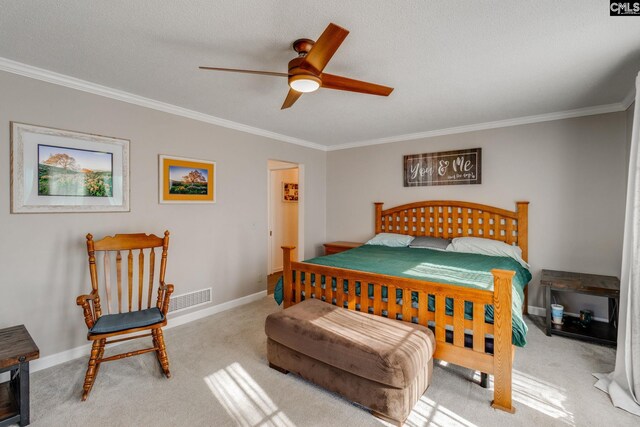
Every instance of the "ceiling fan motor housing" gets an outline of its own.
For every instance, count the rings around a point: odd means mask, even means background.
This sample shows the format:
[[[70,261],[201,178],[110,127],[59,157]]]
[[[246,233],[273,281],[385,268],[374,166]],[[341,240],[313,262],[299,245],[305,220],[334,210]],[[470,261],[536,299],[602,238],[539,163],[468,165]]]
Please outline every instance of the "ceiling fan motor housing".
[[[291,60],[288,65],[289,73],[288,82],[290,87],[302,92],[311,92],[322,86],[322,80],[313,72],[300,66],[304,63],[304,57],[300,56]],[[314,81],[317,85],[310,83]],[[302,88],[309,88],[307,89],[300,89]]]

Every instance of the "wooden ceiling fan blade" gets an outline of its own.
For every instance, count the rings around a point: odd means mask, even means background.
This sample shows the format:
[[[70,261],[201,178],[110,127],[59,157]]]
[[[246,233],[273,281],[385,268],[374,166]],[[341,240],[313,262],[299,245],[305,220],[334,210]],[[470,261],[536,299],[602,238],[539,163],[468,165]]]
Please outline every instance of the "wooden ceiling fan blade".
[[[349,31],[331,22],[315,43],[300,66],[316,73],[317,74],[321,73],[329,61],[335,53],[349,33]]]
[[[340,76],[323,73],[320,76],[322,83],[321,87],[331,89],[356,92],[381,96],[387,96],[395,89],[390,87],[348,78]]]
[[[199,68],[203,70],[223,71],[230,72],[234,72],[251,74],[264,75],[282,77],[289,77],[289,73],[284,73],[265,71],[252,70],[238,69],[226,68],[210,67],[200,66]]]
[[[301,97],[303,93],[290,89],[284,102],[281,108],[282,109],[286,109],[290,107]]]

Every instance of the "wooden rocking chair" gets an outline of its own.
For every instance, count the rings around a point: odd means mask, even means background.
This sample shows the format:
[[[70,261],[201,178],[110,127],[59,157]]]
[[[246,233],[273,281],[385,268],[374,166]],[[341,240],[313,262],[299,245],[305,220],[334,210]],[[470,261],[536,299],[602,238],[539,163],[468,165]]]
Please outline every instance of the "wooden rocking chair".
[[[164,283],[170,232],[165,231],[164,238],[143,234],[118,234],[94,242],[92,234],[86,235],[92,291],[90,294],[77,297],[76,303],[83,308],[85,321],[88,328],[88,340],[93,341],[91,352],[83,388],[82,401],[86,400],[92,388],[101,363],[155,351],[165,377],[170,378],[169,363],[161,328],[167,324],[166,316],[174,286]],[[139,338],[151,336],[153,341],[152,347],[103,358],[106,344]],[[103,316],[99,290],[95,251],[102,252],[104,282],[103,295],[106,299],[107,314]],[[155,248],[162,247],[159,271],[159,285],[156,304],[152,307],[152,298],[154,283],[155,257]],[[117,308],[112,308],[111,263],[111,252],[115,252],[117,295]],[[126,255],[128,292],[123,294],[122,277],[122,257]],[[149,249],[148,282],[148,291],[144,292],[145,249]],[[150,330],[149,333],[106,341],[111,337],[133,333]],[[134,250],[137,258],[137,293],[134,285]],[[123,299],[126,299],[128,311],[123,312]]]

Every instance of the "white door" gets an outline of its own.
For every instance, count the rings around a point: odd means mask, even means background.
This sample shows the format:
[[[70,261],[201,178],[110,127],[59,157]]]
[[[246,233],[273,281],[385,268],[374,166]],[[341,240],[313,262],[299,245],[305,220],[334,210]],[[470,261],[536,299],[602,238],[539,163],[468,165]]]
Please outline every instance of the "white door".
[[[270,202],[271,216],[270,232],[271,256],[271,260],[270,273],[274,273],[283,269],[282,243],[282,232],[281,227],[278,226],[281,221],[280,200],[279,202],[280,188],[280,170],[270,171],[271,192],[270,190],[271,198]]]

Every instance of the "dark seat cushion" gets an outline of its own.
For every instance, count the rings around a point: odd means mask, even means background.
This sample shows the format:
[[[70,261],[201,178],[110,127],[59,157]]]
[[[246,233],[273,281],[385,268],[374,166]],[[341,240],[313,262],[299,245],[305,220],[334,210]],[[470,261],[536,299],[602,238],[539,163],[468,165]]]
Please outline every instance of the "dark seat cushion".
[[[152,308],[138,311],[123,313],[102,315],[96,322],[89,332],[93,334],[111,333],[129,329],[137,328],[147,326],[164,321],[164,316],[156,306]]]
[[[426,327],[419,325],[348,310],[314,299],[310,299],[268,316],[265,325],[265,331],[268,337],[280,344],[314,359],[364,378],[394,387],[403,388],[409,386],[420,372],[427,370],[435,348],[435,340],[431,331]]]

